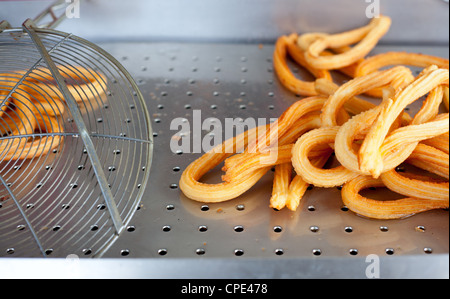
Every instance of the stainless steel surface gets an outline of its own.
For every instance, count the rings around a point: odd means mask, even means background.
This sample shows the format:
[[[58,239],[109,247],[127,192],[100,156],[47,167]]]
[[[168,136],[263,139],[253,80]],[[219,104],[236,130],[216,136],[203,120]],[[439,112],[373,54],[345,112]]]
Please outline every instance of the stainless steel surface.
[[[114,243],[101,252],[102,259],[83,259],[94,256],[91,245],[104,242],[103,232],[89,230],[98,226],[89,213],[85,215],[84,202],[74,199],[67,210],[59,210],[67,204],[63,196],[43,201],[36,207],[34,200],[42,190],[18,193],[32,196],[22,204],[33,203],[31,223],[37,223],[37,234],[43,236],[43,248],[61,244],[66,237],[78,243],[59,253],[55,251],[48,257],[67,257],[67,259],[14,259],[28,255],[19,250],[7,251],[11,248],[3,244],[0,251],[0,271],[0,278],[53,277],[124,278],[366,278],[367,257],[374,254],[380,258],[380,278],[448,278],[449,234],[448,210],[432,211],[401,220],[387,221],[364,219],[343,208],[339,190],[314,188],[308,191],[297,212],[271,210],[268,205],[271,189],[271,172],[246,194],[235,200],[220,204],[200,204],[187,199],[179,190],[177,184],[183,169],[200,154],[172,153],[168,144],[176,131],[170,130],[171,121],[180,116],[192,124],[193,110],[201,111],[202,120],[212,117],[221,122],[226,118],[277,117],[298,98],[286,91],[279,83],[273,72],[272,60],[273,42],[279,35],[292,32],[321,31],[336,32],[356,27],[368,22],[364,12],[368,5],[366,1],[303,0],[199,1],[98,0],[81,2],[80,18],[67,19],[59,28],[96,42],[125,66],[137,83],[128,92],[140,89],[153,121],[154,157],[148,182],[139,171],[137,188],[124,194],[124,186],[112,184],[115,193],[136,198],[144,191],[141,203],[128,211],[126,229]],[[381,0],[382,12],[394,18],[393,26],[374,53],[393,50],[419,52],[448,57],[448,3],[440,0]],[[123,131],[103,127],[96,123],[97,115],[87,117],[100,153],[106,152],[104,165],[113,165],[118,158],[121,166],[136,172],[142,164],[135,154],[143,152],[135,149],[142,143],[110,136]],[[54,194],[66,194],[68,185],[72,182],[68,173],[85,162],[76,162],[83,148],[77,134],[68,137],[58,157],[77,156],[69,163],[56,163],[46,182],[57,181],[61,176],[67,179],[54,184]],[[7,19],[15,26],[19,26],[29,15],[33,16],[52,1],[0,1],[0,19]],[[28,230],[21,230],[23,223],[18,211],[1,219],[4,206],[0,210],[0,233],[7,235],[10,244],[16,244]],[[20,179],[36,178],[27,163],[21,163],[20,171],[8,172]],[[82,185],[99,193],[98,186],[90,181],[92,170],[87,163]],[[77,228],[67,232],[57,221],[61,219],[76,220]],[[123,115],[118,111],[112,114],[120,122],[109,122],[111,126],[122,127]],[[217,181],[221,171],[215,171],[206,180]],[[32,171],[39,176],[44,172],[43,164]],[[122,179],[116,171],[108,174],[116,181]],[[144,108],[139,101],[132,113],[137,113]],[[120,157],[109,152],[119,147],[122,151]],[[28,235],[31,244],[21,244],[35,249],[36,245]],[[113,109],[99,109],[104,117]],[[45,211],[50,211],[47,218],[39,219]],[[409,111],[417,111],[419,104],[414,104]],[[53,200],[56,208],[45,207]],[[31,190],[34,185],[33,181],[25,185]],[[19,187],[12,185],[10,190],[17,191]],[[115,88],[115,80],[108,87]]]
[[[367,22],[365,13],[368,6],[375,1],[353,0],[197,0],[132,0],[128,1],[116,0],[80,0],[80,17],[65,20],[57,29],[69,32],[95,42],[108,41],[147,41],[152,40],[175,41],[185,40],[250,42],[273,41],[281,34],[296,32],[312,32],[316,31],[337,32],[358,27]],[[379,0],[381,7],[381,13],[393,17],[393,26],[382,42],[394,44],[449,44],[449,3],[442,0]],[[39,0],[37,1],[0,1],[0,20],[8,19],[13,26],[20,26],[25,19],[36,14],[54,0]]]
[[[53,277],[59,274],[63,277],[87,277],[212,278],[295,278],[340,277],[365,278],[366,257],[373,254],[380,257],[381,278],[440,278],[448,276],[448,211],[432,211],[401,220],[387,221],[364,219],[343,208],[338,189],[317,189],[309,190],[297,212],[275,211],[268,207],[271,189],[271,173],[246,194],[235,200],[219,204],[199,204],[188,199],[175,187],[184,168],[200,154],[179,154],[171,153],[169,145],[171,138],[177,131],[170,130],[170,122],[177,117],[184,117],[192,124],[193,110],[201,110],[202,120],[212,116],[222,122],[224,118],[276,117],[298,98],[287,91],[280,85],[274,74],[271,60],[273,45],[244,44],[126,43],[105,43],[100,46],[119,59],[137,81],[153,120],[154,156],[151,174],[140,205],[124,232],[106,252],[101,261],[84,262],[83,257],[89,257],[78,250],[64,252],[70,255],[68,260],[57,259],[46,264],[46,272],[32,270],[41,267],[41,261],[20,260],[16,264],[8,258],[0,269],[0,276],[24,276],[20,269],[31,269],[24,277]],[[395,47],[399,50],[415,51],[448,57],[447,47]],[[379,47],[373,53],[391,51],[394,47]],[[215,172],[207,180],[217,180],[219,172]],[[66,268],[75,266],[77,270],[68,274]],[[410,108],[412,113],[418,109],[416,105]],[[15,253],[6,256],[19,256]]]
[[[135,213],[147,182],[152,158],[152,132],[149,115],[140,92],[130,75],[113,57],[93,44],[70,34],[44,29],[31,29],[32,25],[27,22],[24,29],[7,29],[0,33],[0,53],[1,57],[0,74],[1,104],[9,107],[2,116],[1,126],[3,135],[0,139],[2,147],[16,140],[38,140],[49,143],[56,137],[63,137],[63,142],[54,149],[39,155],[31,150],[27,159],[7,159],[3,150],[0,162],[0,257],[65,257],[71,254],[89,257],[100,257],[117,238]],[[27,109],[38,109],[40,101],[55,106],[51,101],[63,103],[64,109],[58,110],[57,126],[64,128],[62,132],[49,132],[46,127],[41,126],[32,134],[16,134],[9,126],[17,127],[34,121],[30,116],[14,117]],[[78,68],[87,70],[103,83],[94,85]],[[61,97],[54,98],[38,84],[60,91]],[[65,84],[78,86],[76,96],[82,100],[76,102]],[[39,124],[38,117],[50,119],[50,111],[31,114]],[[59,73],[68,71],[79,76],[70,82]],[[51,72],[56,84],[44,78],[46,70]],[[11,74],[23,70],[20,80],[14,79]],[[79,85],[88,86],[81,92]],[[17,148],[10,151],[21,151]]]
[[[334,257],[341,259],[344,265],[348,258],[359,258],[373,254],[390,259],[394,264],[397,257],[412,256],[447,256],[449,251],[449,222],[448,211],[433,211],[394,221],[364,219],[343,208],[339,190],[315,188],[307,192],[297,212],[275,211],[268,207],[271,190],[272,173],[268,174],[251,190],[237,199],[224,203],[207,205],[189,200],[176,186],[182,172],[188,164],[200,155],[185,153],[178,155],[170,151],[170,140],[179,130],[170,130],[170,122],[177,117],[185,118],[192,125],[193,110],[200,110],[202,120],[212,117],[223,123],[225,118],[242,118],[253,117],[276,118],[291,104],[299,99],[281,86],[273,72],[272,59],[273,45],[243,44],[124,43],[102,44],[121,61],[138,81],[154,120],[155,148],[153,171],[139,210],[130,223],[132,230],[125,232],[104,256],[110,258],[155,258],[159,259],[186,258],[200,260],[214,258],[242,259],[263,257],[283,259],[308,258],[314,263],[317,259]],[[394,49],[426,53],[448,57],[448,47],[389,47],[384,46],[376,49],[373,53],[390,51]],[[217,181],[221,171],[216,171],[206,180]],[[419,102],[409,108],[412,114],[420,108]],[[203,131],[203,137],[209,132]]]

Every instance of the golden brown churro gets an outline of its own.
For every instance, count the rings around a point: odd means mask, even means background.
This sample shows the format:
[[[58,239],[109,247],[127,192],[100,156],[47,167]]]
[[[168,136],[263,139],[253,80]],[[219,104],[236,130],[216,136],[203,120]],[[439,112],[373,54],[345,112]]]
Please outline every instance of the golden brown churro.
[[[360,148],[359,157],[360,168],[364,171],[368,171],[375,177],[379,177],[383,169],[383,164],[382,153],[380,149],[389,131],[390,127],[400,114],[404,111],[405,107],[422,96],[426,94],[438,86],[444,84],[448,85],[449,71],[445,69],[435,69],[428,72],[417,79],[405,88],[400,90],[392,100],[386,105],[383,108],[377,119],[372,126]]]
[[[443,104],[448,110],[449,60],[429,55],[399,52],[382,53],[371,57],[366,57],[390,27],[391,19],[383,16],[373,20],[366,26],[340,34],[312,33],[297,35],[281,36],[276,43],[274,53],[274,67],[281,84],[296,95],[302,95],[307,97],[294,103],[273,123],[256,134],[254,129],[248,131],[248,138],[243,134],[227,141],[217,148],[222,149],[236,144],[237,139],[245,139],[246,143],[233,154],[207,153],[192,163],[184,172],[180,181],[181,190],[191,199],[206,202],[217,202],[236,198],[256,183],[271,167],[275,167],[272,193],[268,206],[277,209],[287,208],[296,211],[309,185],[326,188],[342,186],[342,200],[349,209],[362,216],[380,219],[397,219],[433,209],[449,208],[449,114],[440,112]],[[359,194],[362,190],[370,187],[385,188],[406,197],[396,200],[381,201],[367,198]],[[214,185],[203,184],[198,181],[206,172],[217,166],[224,161],[222,183]],[[314,82],[306,82],[294,76],[288,67],[287,58],[310,72],[316,78]],[[349,76],[350,80],[341,85],[336,84],[330,75],[333,69]],[[397,171],[404,163],[431,174],[427,176]],[[414,116],[405,112],[405,107],[425,96],[419,111]],[[364,94],[379,98],[379,103],[375,104],[357,97]],[[324,167],[334,151],[338,166]],[[416,78],[406,65],[424,68]],[[276,159],[269,159],[267,155],[269,151],[277,153]]]
[[[342,191],[342,199],[346,207],[358,214],[369,218],[380,219],[396,219],[403,218],[422,212],[430,210],[448,208],[448,199],[442,200],[432,200],[408,197],[400,199],[384,201],[371,199],[365,197],[359,194],[361,190],[373,187],[377,188],[385,186],[381,179],[375,179],[369,176],[358,176],[343,186]]]
[[[1,127],[2,136],[8,136],[0,141],[0,160],[32,159],[41,156],[58,147],[63,141],[62,135],[64,131],[61,118],[65,112],[64,95],[54,83],[54,79],[50,72],[47,68],[39,67],[28,74],[24,71],[0,74],[0,100],[3,104],[0,111]],[[78,103],[86,101],[98,101],[106,90],[106,78],[92,70],[81,67],[70,67],[58,66],[59,71],[65,80],[69,91]],[[32,136],[35,132],[40,133],[36,136]],[[12,94],[6,99],[10,93]]]
[[[375,18],[365,27],[342,33],[333,35],[329,35],[319,38],[310,45],[307,50],[305,56],[307,62],[314,68],[325,70],[333,70],[348,66],[365,57],[376,45],[381,38],[386,34],[390,27],[391,23],[391,19],[387,17],[382,16],[379,18]],[[339,54],[322,56],[320,55],[326,48],[340,48],[345,46],[349,46],[356,43],[358,43],[348,51]]]
[[[289,187],[291,181],[292,173],[292,165],[290,162],[281,164],[275,166],[273,186],[272,195],[270,199],[270,207],[279,210],[283,209],[286,205],[287,199],[288,199]]]
[[[296,45],[297,35],[291,35],[289,36],[282,36],[277,40],[273,57],[275,71],[279,79],[285,87],[295,94],[303,96],[313,96],[318,94],[314,86],[314,82],[307,82],[299,79],[290,70],[286,60],[288,54],[299,64],[304,67],[317,78],[327,79],[331,81],[331,76],[328,71],[324,71],[309,67],[305,60],[303,51]]]

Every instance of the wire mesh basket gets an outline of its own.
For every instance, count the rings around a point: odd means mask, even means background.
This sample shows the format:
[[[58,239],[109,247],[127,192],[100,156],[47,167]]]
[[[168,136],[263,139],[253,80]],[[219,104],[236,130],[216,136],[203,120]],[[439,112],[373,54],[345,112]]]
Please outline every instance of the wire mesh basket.
[[[35,29],[32,25],[24,23],[24,28],[0,30],[0,214],[0,257],[65,257],[71,254],[89,257],[101,256],[118,237],[139,207],[139,203],[149,175],[153,148],[150,118],[141,94],[131,76],[111,55],[89,42],[73,35],[49,29]]]

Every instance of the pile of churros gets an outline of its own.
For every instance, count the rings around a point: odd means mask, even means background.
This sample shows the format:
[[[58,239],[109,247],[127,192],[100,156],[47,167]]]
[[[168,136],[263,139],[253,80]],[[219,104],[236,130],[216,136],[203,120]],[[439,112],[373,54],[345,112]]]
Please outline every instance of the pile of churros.
[[[60,146],[63,141],[63,124],[62,117],[65,111],[64,96],[54,83],[54,79],[49,69],[40,67],[28,74],[24,71],[17,71],[10,73],[0,73],[0,131],[2,136],[8,136],[0,140],[0,161],[20,160],[37,158],[44,155]],[[58,69],[66,81],[69,90],[77,102],[81,103],[85,99],[92,99],[105,91],[106,79],[91,70],[81,67],[69,67],[59,66]],[[84,80],[82,84],[77,83],[78,79]]]
[[[247,191],[271,169],[275,167],[270,207],[280,210],[286,207],[295,212],[310,185],[325,188],[339,188],[345,206],[359,215],[377,219],[397,219],[434,209],[449,208],[449,60],[422,54],[399,52],[391,52],[368,56],[391,26],[391,18],[384,16],[372,19],[365,27],[337,34],[312,33],[281,36],[276,43],[273,58],[275,73],[282,85],[295,94],[305,97],[294,103],[273,123],[266,126],[253,128],[221,144],[190,164],[181,175],[180,187],[185,195],[195,201],[213,203],[234,199]],[[362,196],[360,191],[373,187],[387,188],[400,195],[401,199],[389,200],[376,200]],[[202,176],[222,163],[224,173],[221,184],[209,184],[201,182]],[[312,83],[300,79],[289,69],[288,58],[309,71],[316,78]],[[331,71],[341,72],[350,77],[346,83],[339,85],[332,81]],[[421,108],[415,115],[409,115],[406,107],[416,101],[423,101]],[[340,165],[324,167],[333,155]],[[421,73],[415,76],[408,66],[421,67]],[[404,164],[411,165],[420,172],[405,171]],[[276,159],[269,159],[268,153],[276,150]],[[362,100],[361,95],[373,97],[374,101]],[[441,105],[446,107],[448,113],[442,113]]]

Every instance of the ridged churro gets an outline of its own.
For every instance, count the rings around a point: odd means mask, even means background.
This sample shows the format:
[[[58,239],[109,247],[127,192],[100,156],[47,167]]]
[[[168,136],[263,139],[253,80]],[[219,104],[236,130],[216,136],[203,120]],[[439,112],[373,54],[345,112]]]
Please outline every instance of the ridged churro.
[[[191,199],[206,202],[216,202],[235,198],[250,188],[271,168],[275,167],[272,194],[268,203],[271,208],[296,210],[310,185],[326,188],[341,187],[342,200],[349,209],[362,216],[380,219],[398,219],[433,209],[449,208],[449,146],[449,113],[442,113],[442,106],[448,107],[449,74],[448,59],[422,54],[399,52],[390,52],[368,57],[369,53],[388,30],[391,24],[390,18],[383,16],[372,20],[367,26],[338,34],[317,33],[293,34],[280,37],[276,42],[273,61],[276,75],[283,86],[293,93],[306,97],[290,105],[277,120],[255,135],[253,129],[249,131],[254,138],[247,138],[239,153],[226,155],[222,154],[207,153],[192,163],[184,172],[180,181],[181,190]],[[366,198],[359,193],[369,187],[387,188],[403,197],[397,200],[378,200]],[[223,162],[223,183],[210,186],[197,181],[209,170]],[[288,67],[288,59],[309,71],[315,77],[314,81],[307,82],[295,76]],[[350,80],[340,85],[334,82],[331,75],[334,70],[349,76]],[[423,105],[414,116],[405,111],[405,107],[420,99]],[[429,175],[398,172],[404,164],[408,164]],[[324,167],[333,153],[340,166]],[[361,94],[379,98],[378,104],[361,99]],[[222,148],[236,143],[236,139],[246,138],[243,134],[223,143]],[[423,67],[422,72],[416,77],[408,66]],[[268,152],[276,153],[276,159],[269,159]]]

